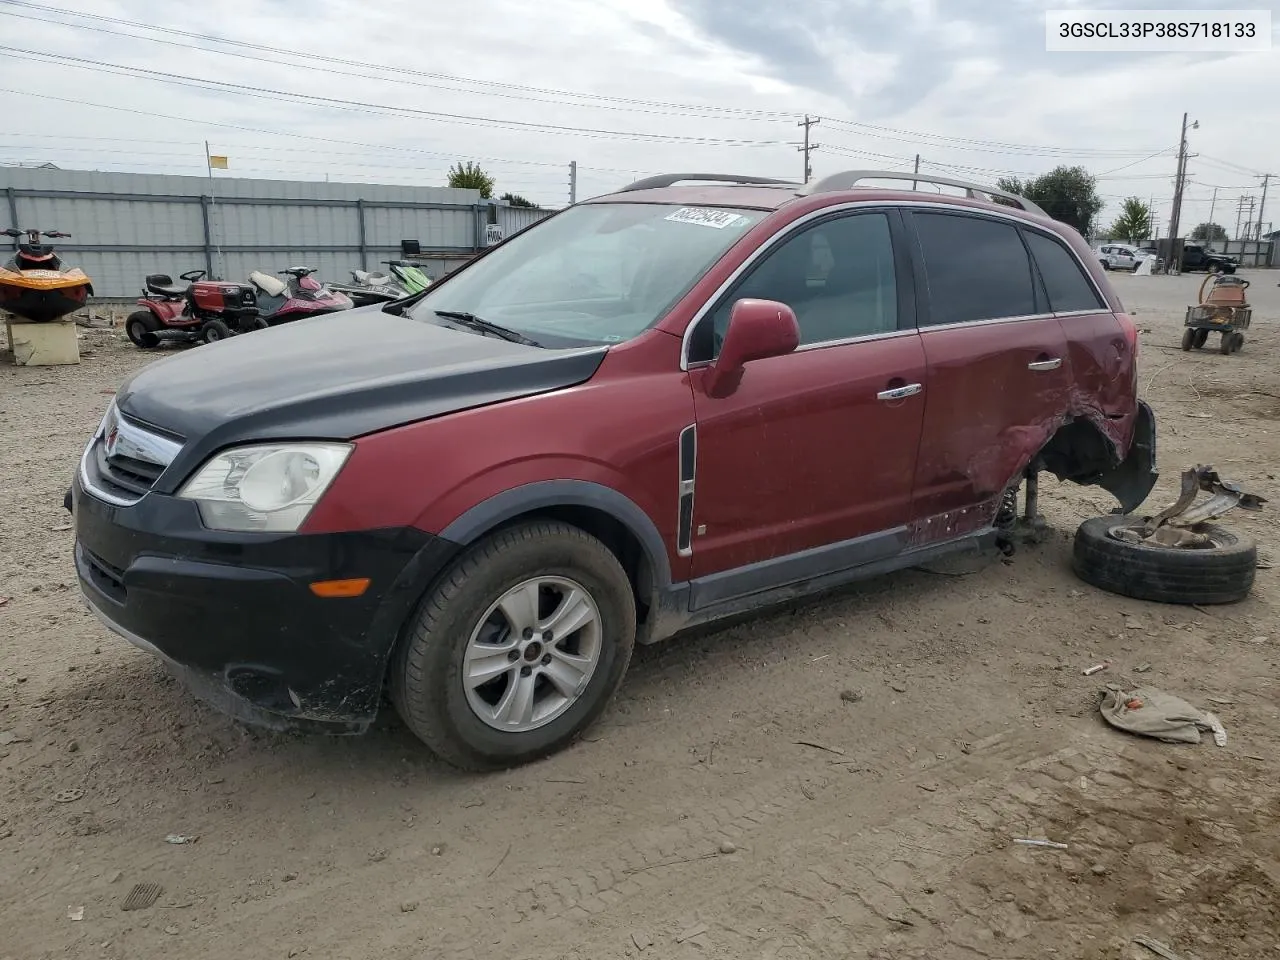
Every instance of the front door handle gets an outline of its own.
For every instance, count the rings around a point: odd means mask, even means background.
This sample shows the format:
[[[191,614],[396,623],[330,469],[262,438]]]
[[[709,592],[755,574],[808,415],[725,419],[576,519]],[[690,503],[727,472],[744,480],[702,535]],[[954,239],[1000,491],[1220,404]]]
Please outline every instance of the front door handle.
[[[877,399],[883,401],[894,401],[915,395],[921,392],[923,388],[922,384],[918,383],[913,383],[880,391],[877,395]]]
[[[1051,371],[1060,368],[1062,364],[1061,358],[1052,358],[1054,359],[1040,360],[1028,364],[1028,369],[1032,371]]]

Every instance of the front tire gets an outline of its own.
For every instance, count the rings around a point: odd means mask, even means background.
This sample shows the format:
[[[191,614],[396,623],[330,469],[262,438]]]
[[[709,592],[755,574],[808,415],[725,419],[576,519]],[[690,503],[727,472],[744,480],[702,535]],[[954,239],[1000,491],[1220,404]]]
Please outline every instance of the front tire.
[[[515,766],[555,752],[570,743],[598,718],[622,680],[634,647],[636,627],[635,601],[627,576],[611,550],[576,526],[539,520],[505,529],[474,544],[451,566],[421,604],[408,627],[392,666],[391,697],[406,726],[442,759],[461,769],[484,770]]]
[[[160,341],[157,332],[160,328],[160,324],[149,310],[141,310],[133,313],[127,318],[125,327],[127,336],[134,345],[143,349],[153,349],[159,346]]]
[[[205,323],[201,331],[202,338],[205,343],[210,344],[228,339],[234,334],[226,323],[218,319],[212,319]]]
[[[1195,345],[1197,330],[1193,328],[1187,328],[1184,332],[1181,342],[1181,349],[1184,351],[1190,351]]]

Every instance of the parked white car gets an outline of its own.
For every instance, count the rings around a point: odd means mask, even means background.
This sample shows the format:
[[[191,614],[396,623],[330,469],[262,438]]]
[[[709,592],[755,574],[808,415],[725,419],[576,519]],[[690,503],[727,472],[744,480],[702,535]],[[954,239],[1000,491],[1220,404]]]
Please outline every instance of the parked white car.
[[[1106,244],[1097,247],[1095,251],[1103,268],[1109,270],[1119,270],[1136,271],[1142,260],[1149,255],[1136,247],[1124,244]]]

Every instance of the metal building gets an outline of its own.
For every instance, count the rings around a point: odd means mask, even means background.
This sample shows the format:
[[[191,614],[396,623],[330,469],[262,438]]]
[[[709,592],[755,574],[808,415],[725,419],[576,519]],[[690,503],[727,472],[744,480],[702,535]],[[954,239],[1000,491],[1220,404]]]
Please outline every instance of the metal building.
[[[507,236],[548,215],[552,211],[512,207],[501,201],[483,201],[475,190],[389,185],[131,174],[0,166],[0,190],[8,204],[4,216],[14,228],[66,231],[72,238],[57,244],[67,264],[81,267],[92,278],[97,299],[131,298],[140,292],[145,274],[166,273],[172,276],[200,268],[219,278],[242,279],[253,269],[270,273],[297,264],[317,268],[322,279],[347,283],[351,269],[379,269],[380,261],[400,257],[405,244],[419,249],[429,275],[439,276],[478,251],[497,235]]]

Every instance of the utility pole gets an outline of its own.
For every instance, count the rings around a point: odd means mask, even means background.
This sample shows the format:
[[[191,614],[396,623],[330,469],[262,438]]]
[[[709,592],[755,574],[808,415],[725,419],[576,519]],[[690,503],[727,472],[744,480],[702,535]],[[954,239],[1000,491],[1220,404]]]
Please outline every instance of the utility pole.
[[[1242,232],[1242,224],[1243,216],[1247,203],[1251,202],[1252,198],[1242,194],[1237,201],[1237,224],[1235,234],[1236,239],[1240,240],[1244,239]]]
[[[1265,207],[1268,183],[1271,175],[1270,173],[1262,175],[1262,192],[1258,210],[1258,214],[1256,228],[1255,240],[1261,241],[1262,233],[1262,224]]]
[[[570,161],[569,166],[569,203],[572,207],[576,202],[577,184],[577,165],[576,161]]]
[[[1187,114],[1183,114],[1183,128],[1178,139],[1178,173],[1174,185],[1174,207],[1169,215],[1169,240],[1170,266],[1176,270],[1183,268],[1183,259],[1179,256],[1174,257],[1174,244],[1178,239],[1178,222],[1183,211],[1183,187],[1187,179]],[[1193,129],[1199,127],[1199,120],[1193,120],[1192,125]]]
[[[915,156],[915,161],[913,173],[918,175],[920,162],[920,155],[918,152]],[[918,181],[913,180],[913,184],[912,189],[913,191],[917,190]]]
[[[806,114],[804,120],[796,124],[804,128],[804,140],[803,145],[797,148],[803,155],[804,160],[803,167],[804,171],[803,176],[804,182],[808,183],[812,176],[812,169],[810,161],[811,152],[821,146],[810,141],[810,128],[820,123],[821,118],[812,118]]]
[[[1217,193],[1219,188],[1215,186],[1211,202],[1211,206],[1209,214],[1208,221],[1211,225],[1213,222],[1214,210],[1216,206],[1216,201]]]

